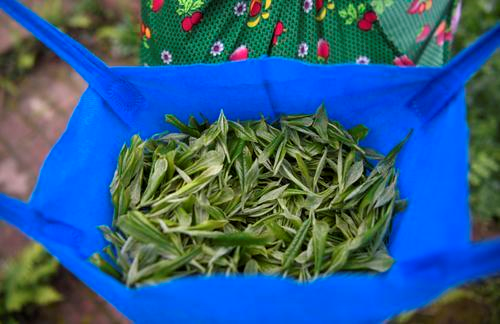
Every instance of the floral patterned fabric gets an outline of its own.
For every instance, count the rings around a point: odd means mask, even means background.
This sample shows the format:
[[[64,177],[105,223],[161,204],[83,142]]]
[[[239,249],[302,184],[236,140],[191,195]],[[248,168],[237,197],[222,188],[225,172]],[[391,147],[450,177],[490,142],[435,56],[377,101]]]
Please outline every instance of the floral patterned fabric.
[[[215,63],[267,56],[277,56],[291,58],[311,63],[336,64],[343,63],[372,64],[393,64],[401,66],[423,65],[430,66],[440,66],[448,60],[450,46],[458,24],[461,5],[460,0],[248,0],[142,0],[141,47],[141,60],[146,65],[182,65],[200,63]]]

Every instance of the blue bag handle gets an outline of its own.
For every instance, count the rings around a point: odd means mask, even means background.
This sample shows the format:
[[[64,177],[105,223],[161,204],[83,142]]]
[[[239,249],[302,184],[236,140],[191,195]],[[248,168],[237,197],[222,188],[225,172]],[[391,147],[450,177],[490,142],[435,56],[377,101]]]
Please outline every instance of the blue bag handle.
[[[400,264],[396,263],[402,271],[404,278],[417,278],[420,283],[425,282],[439,282],[443,280],[447,281],[446,285],[455,285],[470,280],[476,279],[486,275],[494,275],[500,271],[500,238],[480,242],[476,242],[469,245],[441,253],[426,256],[421,258],[405,261]]]
[[[493,54],[500,45],[500,23],[499,23],[473,43],[473,44],[461,52],[442,68],[440,73],[435,77],[407,103],[409,107],[417,112],[422,119],[424,123],[430,120],[442,110],[463,88],[466,83],[481,67]]]
[[[89,85],[92,89],[96,91],[122,120],[130,126],[133,121],[133,113],[145,105],[145,98],[133,84],[117,75],[102,61],[80,44],[37,15],[32,11],[17,1],[15,0],[0,0],[0,8],[30,32],[63,60],[75,69]]]
[[[73,247],[77,247],[81,244],[84,237],[83,233],[79,230],[68,225],[55,221],[49,221],[44,218],[28,204],[18,200],[8,197],[4,194],[0,194],[0,221],[4,220],[19,229],[25,234],[33,239],[42,243],[55,243]]]

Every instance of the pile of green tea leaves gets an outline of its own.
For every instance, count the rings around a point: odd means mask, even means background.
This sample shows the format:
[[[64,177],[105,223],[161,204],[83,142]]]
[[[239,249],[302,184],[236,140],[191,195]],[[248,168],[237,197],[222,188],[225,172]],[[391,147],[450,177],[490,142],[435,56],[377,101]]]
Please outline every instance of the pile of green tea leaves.
[[[166,116],[167,121],[179,129],[181,133],[159,134],[145,141],[134,135],[129,147],[124,146],[118,160],[118,165],[111,187],[112,200],[115,207],[113,227],[100,227],[109,245],[102,254],[94,254],[90,260],[104,271],[120,279],[130,286],[153,284],[177,277],[195,274],[252,274],[259,273],[289,276],[305,281],[341,270],[385,271],[394,263],[386,248],[387,234],[394,214],[404,206],[397,189],[398,173],[394,167],[396,156],[406,140],[400,143],[385,157],[372,150],[360,147],[358,143],[369,131],[362,125],[347,131],[337,122],[329,121],[325,109],[321,108],[313,115],[286,115],[270,125],[266,120],[240,122],[228,121],[222,112],[215,123],[199,122],[192,117],[187,126],[171,115]]]

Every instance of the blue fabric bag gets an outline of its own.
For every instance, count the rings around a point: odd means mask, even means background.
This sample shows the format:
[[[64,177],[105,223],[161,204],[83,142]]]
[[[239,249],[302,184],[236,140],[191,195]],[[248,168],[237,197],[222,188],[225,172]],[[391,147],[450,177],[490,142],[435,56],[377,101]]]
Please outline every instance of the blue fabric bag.
[[[29,30],[79,72],[89,85],[77,106],[66,130],[45,161],[35,190],[28,204],[0,195],[0,216],[43,245],[81,280],[132,320],[141,323],[186,322],[380,322],[400,312],[424,305],[449,288],[473,279],[500,271],[500,239],[474,244],[470,243],[470,225],[468,203],[468,135],[463,85],[500,44],[500,26],[496,27],[442,68],[344,65],[328,66],[313,65],[280,58],[262,58],[224,64],[162,67],[108,67],[87,50],[14,0],[0,0],[0,7]],[[164,114],[171,113],[184,120],[200,111],[213,122],[222,108],[229,119],[257,119],[261,114],[273,118],[281,114],[312,113],[324,101],[331,117],[348,127],[363,123],[372,130],[363,144],[386,153],[413,128],[413,134],[398,158],[401,195],[409,200],[409,207],[396,217],[390,240],[390,253],[397,260],[389,272],[381,274],[337,274],[302,285],[293,280],[266,276],[193,276],[150,287],[130,289],[87,262],[88,257],[106,246],[97,225],[111,223],[113,211],[109,189],[120,149],[137,132],[144,138],[171,128],[164,122]]]

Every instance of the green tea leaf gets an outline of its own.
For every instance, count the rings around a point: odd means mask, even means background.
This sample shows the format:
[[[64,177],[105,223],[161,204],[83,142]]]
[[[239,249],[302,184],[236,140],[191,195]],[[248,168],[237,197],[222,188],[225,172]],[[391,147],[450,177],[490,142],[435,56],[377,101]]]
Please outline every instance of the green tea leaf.
[[[313,190],[316,191],[318,190],[318,182],[320,178],[326,163],[327,158],[328,154],[328,148],[326,147],[322,156],[318,163],[313,179],[313,183],[314,187]]]
[[[284,191],[288,188],[288,184],[273,190],[265,194],[260,197],[256,204],[258,205],[263,203],[266,202],[276,200],[282,196]]]
[[[110,189],[114,208],[113,227],[101,227],[104,237],[111,244],[91,260],[99,267],[133,287],[152,284],[174,278],[200,273],[208,275],[219,273],[229,275],[242,272],[247,273],[280,274],[294,277],[301,281],[309,281],[319,276],[342,270],[386,271],[393,261],[387,253],[385,244],[393,215],[406,205],[397,191],[398,172],[394,167],[396,156],[405,141],[395,147],[386,157],[357,143],[368,134],[368,129],[361,125],[347,130],[338,122],[330,120],[323,106],[313,114],[281,116],[276,122],[269,122],[264,118],[242,122],[228,121],[222,111],[216,121],[211,124],[205,119],[200,122],[191,116],[187,125],[170,114],[165,119],[183,133],[159,133],[144,141],[138,136],[132,137],[129,145],[122,148]],[[351,4],[344,13],[347,23],[355,23],[363,8]],[[195,2],[184,0],[187,13]]]
[[[156,278],[159,279],[163,279],[169,276],[172,272],[188,263],[200,254],[202,250],[201,246],[193,248],[190,252],[178,257],[171,260],[163,260],[155,263],[138,271],[134,278],[135,279],[132,283],[131,281],[130,284],[146,279],[152,279]]]
[[[348,130],[349,134],[351,134],[354,139],[358,142],[365,138],[368,134],[369,131],[367,127],[363,125],[358,125]]]
[[[176,255],[178,251],[174,248],[169,240],[152,224],[147,219],[143,214],[137,211],[132,211],[119,218],[116,225],[125,233],[145,243],[150,243],[155,245],[162,250],[163,250],[170,254]]]
[[[325,109],[323,105],[316,111],[316,112],[314,116],[314,121],[313,126],[316,131],[321,138],[326,141],[329,141],[328,132],[328,117]]]
[[[257,274],[259,271],[259,267],[258,263],[254,259],[250,259],[245,265],[245,267],[243,271],[244,274]]]
[[[349,250],[347,246],[343,245],[340,245],[333,249],[332,255],[327,272],[328,273],[334,272],[339,270],[342,269],[348,260],[349,254]]]
[[[230,233],[220,234],[216,236],[211,239],[212,243],[217,246],[240,246],[261,245],[265,245],[269,241],[269,237],[243,232],[236,232],[234,233]]]
[[[156,160],[156,161],[152,169],[151,168],[151,173],[147,182],[147,186],[145,190],[141,200],[141,204],[143,204],[151,198],[155,194],[161,183],[167,174],[166,172],[168,168],[168,160],[164,158],[160,158]]]
[[[272,142],[267,145],[264,149],[262,153],[258,157],[258,162],[261,164],[268,160],[271,156],[277,149],[280,146],[281,142],[285,140],[285,133],[281,132],[277,137],[272,140]]]
[[[364,162],[362,161],[358,161],[353,164],[353,165],[349,170],[346,177],[346,188],[348,188],[361,178],[363,174],[364,168]]]
[[[98,267],[104,272],[113,277],[117,279],[121,279],[121,274],[98,253],[94,253],[90,258],[90,262],[97,266]]]
[[[236,137],[245,141],[257,143],[258,141],[254,131],[249,127],[246,127],[238,123],[231,121],[228,122],[229,128],[230,130],[234,131]]]
[[[318,276],[321,270],[323,263],[323,258],[328,235],[330,227],[327,223],[323,221],[315,220],[313,222],[312,236],[314,252],[314,275]]]
[[[304,241],[308,231],[311,224],[311,218],[308,218],[302,225],[295,236],[290,244],[284,254],[282,263],[283,269],[288,269],[299,252],[300,248]]]
[[[166,116],[166,122],[170,124],[178,129],[182,132],[190,135],[197,138],[200,137],[200,133],[198,130],[191,127],[183,123],[176,117],[173,115],[169,114],[167,115]]]

